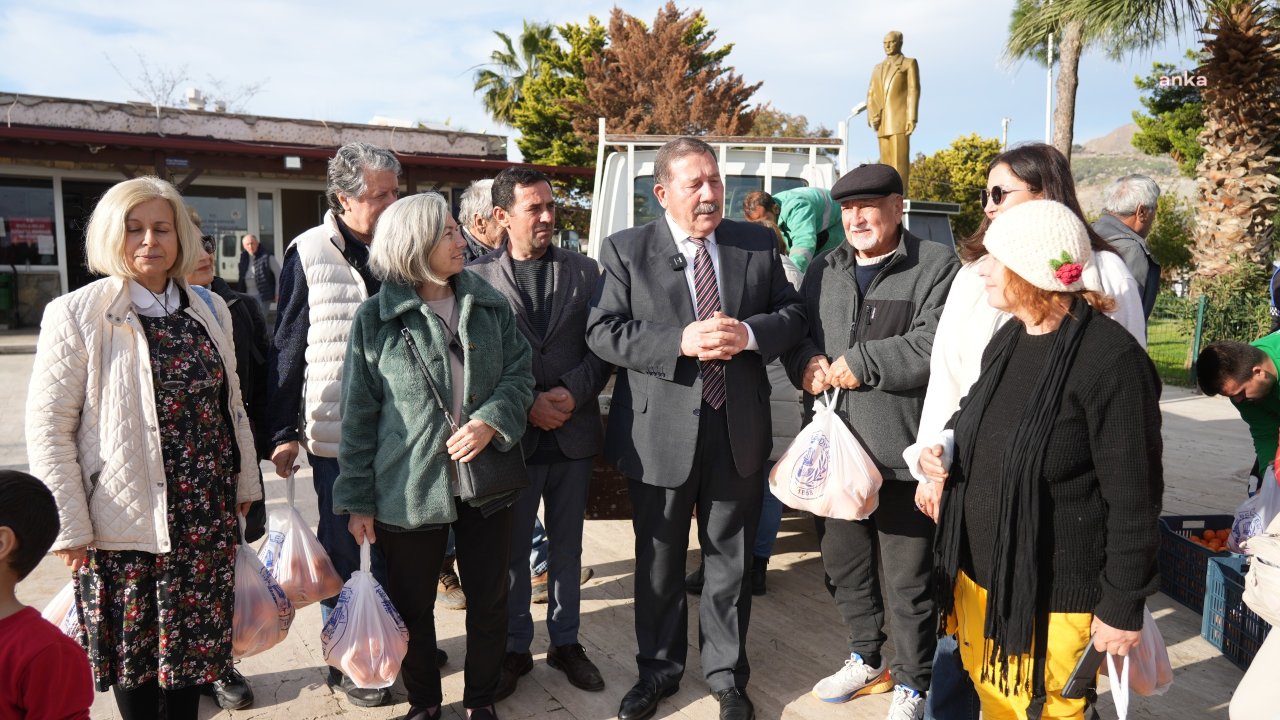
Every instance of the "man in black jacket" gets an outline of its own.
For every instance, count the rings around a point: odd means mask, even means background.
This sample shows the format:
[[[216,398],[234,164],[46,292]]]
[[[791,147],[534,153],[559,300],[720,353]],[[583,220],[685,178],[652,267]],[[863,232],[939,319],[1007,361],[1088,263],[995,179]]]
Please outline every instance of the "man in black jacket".
[[[837,411],[872,458],[883,479],[877,509],[864,521],[815,518],[829,590],[849,630],[850,656],[835,673],[817,683],[812,693],[824,702],[841,703],[866,694],[895,690],[889,718],[923,718],[935,646],[935,619],[930,582],[934,525],[914,504],[917,484],[908,473],[901,452],[913,443],[922,409],[934,335],[948,291],[959,266],[952,248],[915,237],[903,228],[903,183],[896,170],[885,164],[867,164],[850,171],[832,187],[832,198],[841,205],[846,242],[814,259],[801,286],[810,334],[782,358],[791,380],[812,396],[832,387],[841,389]],[[892,664],[882,654],[884,613],[891,615],[894,647]],[[883,597],[878,577],[882,568],[885,582]]]

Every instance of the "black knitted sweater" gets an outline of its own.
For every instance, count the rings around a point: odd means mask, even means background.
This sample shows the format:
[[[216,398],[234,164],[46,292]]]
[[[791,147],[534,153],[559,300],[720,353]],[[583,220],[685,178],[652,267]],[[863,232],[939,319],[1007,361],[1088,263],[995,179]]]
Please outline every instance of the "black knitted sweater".
[[[1146,353],[1123,327],[1106,317],[1095,317],[1086,329],[1076,360],[1067,378],[1063,403],[1046,449],[1041,497],[1041,588],[1049,589],[1049,612],[1090,612],[1117,629],[1140,630],[1145,598],[1157,589],[1156,555],[1159,539],[1157,522],[1163,493],[1160,382]],[[998,480],[1008,444],[1052,339],[1051,335],[1021,337],[982,420],[964,502],[964,536],[967,547],[961,549],[962,566],[978,584],[988,587],[992,548],[997,533],[1005,531],[990,521],[996,512]]]

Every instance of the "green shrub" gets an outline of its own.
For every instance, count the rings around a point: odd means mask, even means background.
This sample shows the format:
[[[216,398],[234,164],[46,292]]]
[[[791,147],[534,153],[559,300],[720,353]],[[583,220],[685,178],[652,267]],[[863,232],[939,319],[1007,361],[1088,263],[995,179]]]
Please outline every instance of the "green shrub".
[[[1242,258],[1233,263],[1230,271],[1214,278],[1195,278],[1192,283],[1192,297],[1204,295],[1208,300],[1204,315],[1202,346],[1214,341],[1227,340],[1250,342],[1266,334],[1270,328],[1269,303],[1269,273],[1262,267]],[[1190,321],[1194,333],[1194,316]]]

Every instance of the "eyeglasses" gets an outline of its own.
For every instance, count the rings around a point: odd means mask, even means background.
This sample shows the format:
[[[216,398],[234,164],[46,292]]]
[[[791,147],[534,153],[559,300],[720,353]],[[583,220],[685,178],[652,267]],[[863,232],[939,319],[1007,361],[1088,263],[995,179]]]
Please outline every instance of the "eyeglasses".
[[[215,247],[216,247],[214,238],[210,235],[203,235],[201,238],[201,243],[205,252],[212,254],[215,252]]]
[[[1017,192],[1029,191],[1025,188],[1006,189],[999,186],[994,186],[989,189],[982,189],[979,193],[979,198],[981,206],[985,208],[989,196],[994,205],[999,206],[1009,194]]]

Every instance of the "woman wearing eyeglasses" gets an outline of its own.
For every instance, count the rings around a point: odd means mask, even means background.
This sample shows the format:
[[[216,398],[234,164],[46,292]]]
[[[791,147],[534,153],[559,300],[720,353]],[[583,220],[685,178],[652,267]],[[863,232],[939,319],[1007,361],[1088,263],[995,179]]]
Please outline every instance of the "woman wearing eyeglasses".
[[[196,718],[200,689],[232,669],[231,631],[234,600],[234,562],[238,536],[236,516],[261,497],[254,446],[238,383],[230,317],[223,301],[191,288],[184,279],[203,254],[199,237],[174,186],[151,176],[122,182],[109,190],[96,206],[87,229],[86,250],[89,269],[106,277],[52,301],[45,310],[26,407],[26,433],[31,472],[47,484],[58,501],[61,526],[53,550],[73,571],[82,626],[78,638],[87,651],[98,691],[113,690],[122,718]]]
[[[988,254],[982,242],[992,222],[1009,209],[1031,200],[1046,199],[1062,203],[1084,223],[1068,160],[1052,146],[1038,143],[1017,146],[995,157],[989,164],[987,182],[978,199],[986,215],[974,235],[957,243],[957,250],[964,264],[954,280],[936,331],[931,357],[929,381],[917,435],[917,443],[904,450],[904,459],[919,483],[916,500],[920,510],[936,520],[943,484],[929,482],[919,467],[921,455],[947,423],[978,376],[983,352],[995,332],[1013,316],[990,305],[980,272],[982,259]],[[1095,260],[1088,270],[1087,283],[1114,299],[1114,308],[1105,313],[1124,327],[1145,347],[1146,328],[1139,289],[1124,261],[1085,223]],[[929,695],[929,718],[936,720],[977,720],[977,697],[960,668],[954,639],[945,637],[939,640]]]

